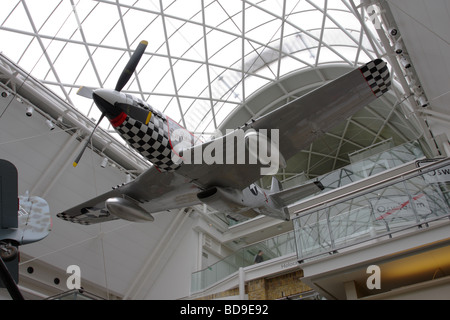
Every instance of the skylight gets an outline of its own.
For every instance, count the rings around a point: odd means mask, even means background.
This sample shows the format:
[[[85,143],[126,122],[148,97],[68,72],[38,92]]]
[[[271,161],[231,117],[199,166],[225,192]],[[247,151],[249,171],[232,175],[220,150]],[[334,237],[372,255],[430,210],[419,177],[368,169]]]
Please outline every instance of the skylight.
[[[292,72],[325,64],[343,63],[354,66],[368,61],[376,56],[352,8],[357,8],[362,17],[368,16],[363,8],[359,8],[359,1],[347,0],[338,1],[286,0],[255,1],[249,0],[178,0],[174,1],[140,0],[46,0],[44,6],[42,1],[20,0],[3,0],[0,15],[0,40],[2,52],[91,119],[98,119],[100,114],[91,101],[76,95],[77,89],[82,86],[113,88],[130,55],[141,40],[147,40],[149,45],[137,69],[138,77],[133,77],[123,91],[137,95],[190,130],[206,137],[217,129],[227,116],[237,108],[244,107],[246,101],[254,92]],[[109,124],[105,120],[102,124],[106,129]]]

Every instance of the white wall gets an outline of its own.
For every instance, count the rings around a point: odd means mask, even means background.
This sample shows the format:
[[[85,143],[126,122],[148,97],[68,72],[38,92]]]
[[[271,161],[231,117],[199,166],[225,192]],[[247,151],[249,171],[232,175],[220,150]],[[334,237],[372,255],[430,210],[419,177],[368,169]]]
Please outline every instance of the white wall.
[[[177,299],[189,296],[191,283],[191,276],[192,272],[196,271],[198,255],[198,233],[193,230],[194,219],[189,218],[179,232],[176,239],[173,242],[172,248],[168,249],[165,256],[166,262],[161,268],[154,281],[145,298],[150,300],[161,299]]]

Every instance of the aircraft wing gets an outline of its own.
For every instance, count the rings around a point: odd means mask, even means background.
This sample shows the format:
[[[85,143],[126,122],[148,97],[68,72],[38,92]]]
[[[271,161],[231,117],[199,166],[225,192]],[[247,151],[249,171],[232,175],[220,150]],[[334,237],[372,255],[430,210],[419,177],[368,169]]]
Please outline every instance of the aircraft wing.
[[[63,212],[57,214],[57,217],[72,222],[85,225],[104,222],[118,219],[117,217],[109,213],[104,202],[110,198],[117,197],[130,199],[148,212],[152,213],[195,205],[200,203],[196,196],[200,190],[187,179],[179,175],[175,172],[159,172],[153,165],[131,182],[118,187]]]
[[[257,119],[249,121],[242,129],[246,131],[250,129],[267,129],[269,142],[272,129],[279,129],[279,151],[282,157],[287,160],[312,143],[317,137],[331,129],[386,92],[391,84],[389,72],[386,63],[382,59],[377,59],[338,78]],[[234,164],[183,164],[176,172],[194,181],[199,187],[206,188],[214,186],[230,187],[241,190],[261,178],[261,168],[268,166],[258,164]],[[224,151],[231,135],[225,135],[214,140],[195,147],[189,150],[191,159],[195,159],[195,154],[200,154],[211,147],[213,143],[222,144]]]
[[[57,217],[64,220],[84,225],[87,225],[104,222],[119,219],[112,215],[106,210],[105,205],[105,201],[109,198],[119,196],[120,194],[117,190],[113,190],[106,193],[96,197],[63,212],[57,214]]]

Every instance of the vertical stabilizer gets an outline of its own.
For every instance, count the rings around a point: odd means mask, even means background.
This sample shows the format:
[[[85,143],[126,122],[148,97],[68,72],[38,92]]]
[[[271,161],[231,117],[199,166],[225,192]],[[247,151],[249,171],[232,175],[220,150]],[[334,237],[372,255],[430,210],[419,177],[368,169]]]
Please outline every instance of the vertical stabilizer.
[[[278,192],[283,190],[281,183],[274,177],[272,177],[272,180],[270,194]]]

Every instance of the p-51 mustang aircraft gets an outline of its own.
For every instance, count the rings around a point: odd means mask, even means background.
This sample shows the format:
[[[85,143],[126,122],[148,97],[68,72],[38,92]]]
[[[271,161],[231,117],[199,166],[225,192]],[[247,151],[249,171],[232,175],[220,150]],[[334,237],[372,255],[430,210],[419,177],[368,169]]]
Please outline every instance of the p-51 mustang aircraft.
[[[313,142],[317,137],[331,129],[386,92],[391,84],[389,72],[385,61],[377,59],[336,79],[305,95],[245,124],[241,127],[205,143],[198,143],[193,135],[174,121],[138,98],[121,92],[133,73],[147,46],[147,41],[142,41],[134,52],[121,75],[114,90],[81,88],[79,94],[93,99],[102,113],[96,128],[105,115],[119,134],[132,147],[154,165],[133,181],[58,214],[59,218],[84,225],[120,219],[138,222],[153,221],[153,213],[201,204],[205,204],[235,220],[245,217],[251,218],[261,214],[284,220],[289,220],[288,205],[324,188],[318,181],[284,190],[276,179],[272,178],[271,190],[265,190],[254,184],[261,176],[268,163],[267,158],[255,156],[254,141],[267,141],[257,146],[262,147],[270,140],[270,157],[277,156],[276,164],[285,165],[285,161]],[[191,161],[201,154],[209,156],[216,161]],[[81,157],[85,147],[75,161],[75,167]],[[243,147],[233,141],[243,141]]]

